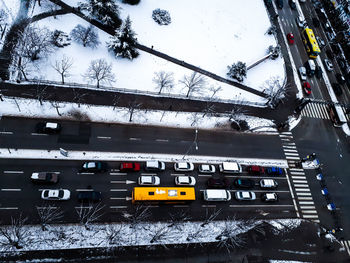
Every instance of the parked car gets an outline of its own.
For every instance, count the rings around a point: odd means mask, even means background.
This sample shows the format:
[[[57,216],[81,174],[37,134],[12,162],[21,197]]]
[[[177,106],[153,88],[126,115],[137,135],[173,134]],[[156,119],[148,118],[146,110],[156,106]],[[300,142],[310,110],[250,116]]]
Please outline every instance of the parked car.
[[[59,175],[57,173],[51,172],[34,172],[33,174],[32,172],[31,178],[32,182],[37,183],[49,184],[53,184],[57,183],[59,179]]]
[[[303,85],[303,89],[306,95],[310,95],[311,93],[311,86],[309,82],[304,82]]]
[[[332,41],[335,37],[335,35],[333,33],[329,32],[325,32],[326,35],[329,41]]]
[[[315,75],[318,79],[322,78],[322,72],[323,74],[321,67],[317,65],[316,64]]]
[[[332,32],[332,29],[329,23],[327,22],[323,24],[325,31]]]
[[[283,169],[278,167],[269,167],[265,169],[267,175],[272,175],[274,176],[279,175],[283,175]]]
[[[320,48],[322,48],[326,45],[324,40],[318,36],[316,36],[316,39],[318,44]]]
[[[107,170],[107,164],[105,162],[97,161],[90,161],[92,162],[87,162],[83,163],[82,167],[81,172],[106,172]]]
[[[236,199],[240,201],[245,200],[255,200],[256,198],[256,196],[254,192],[250,191],[238,191],[234,193],[236,194],[235,195]]]
[[[70,191],[66,189],[44,189],[41,194],[41,198],[45,200],[58,200],[56,201],[65,200],[69,200],[70,198]]]
[[[300,16],[299,15],[296,19],[296,21],[297,25],[301,28],[304,28],[306,25],[306,21]]]
[[[347,68],[346,63],[346,61],[342,58],[338,58],[337,61],[338,64],[341,69],[344,70]]]
[[[254,187],[255,183],[255,181],[250,179],[243,179],[239,178],[234,180],[234,186],[238,188],[243,188],[250,189]]]
[[[316,17],[313,17],[312,20],[314,27],[318,28],[320,26],[320,22],[319,21]]]
[[[249,174],[256,175],[264,174],[265,172],[265,171],[264,167],[255,165],[251,165],[253,166],[248,166],[247,169]]]
[[[194,170],[194,166],[193,163],[187,162],[179,162],[174,164],[174,170],[176,171],[180,171],[184,172],[188,171],[192,171]]]
[[[209,189],[203,191],[203,199],[206,201],[211,201],[215,202],[222,201],[230,201],[231,199],[231,193],[227,190]]]
[[[272,179],[264,179],[260,180],[260,187],[264,189],[272,189],[277,188],[278,184],[277,181],[276,181]]]
[[[160,185],[160,178],[157,176],[140,176],[138,179],[138,184],[141,185],[152,185],[157,186],[155,185]]]
[[[194,186],[196,183],[196,179],[192,176],[179,176],[175,177],[175,184],[179,186]]]
[[[120,171],[123,172],[136,172],[140,171],[140,163],[136,162],[124,162],[120,164]]]
[[[97,191],[79,191],[78,195],[77,197],[79,202],[98,202],[102,200],[102,196],[101,192]]]
[[[150,161],[146,161],[145,170],[148,171],[164,171],[165,169],[165,163],[160,161],[154,160]]]
[[[229,185],[229,180],[227,178],[223,177],[217,177],[219,178],[210,177],[207,182],[207,186],[210,188],[227,188]]]
[[[292,33],[288,33],[287,35],[287,39],[290,45],[291,43],[291,45],[294,44],[294,35]]]
[[[332,87],[336,96],[341,96],[343,93],[341,86],[337,83],[332,83]]]
[[[200,173],[215,173],[216,169],[214,165],[210,164],[200,164],[198,168]]]
[[[306,72],[306,68],[304,67],[300,67],[299,69],[299,73],[301,80],[304,80],[304,82],[307,78]]]
[[[61,125],[59,123],[53,122],[41,122],[36,125],[36,131],[37,133],[50,134],[56,134],[60,133],[61,129]]]
[[[328,59],[324,59],[324,63],[327,70],[331,72],[331,70],[332,72],[334,68],[332,62]]]
[[[339,84],[343,85],[344,83],[345,85],[346,80],[345,79],[341,73],[336,73],[336,78]]]
[[[261,196],[262,201],[267,202],[274,202],[278,201],[278,195],[275,193],[263,193]]]
[[[220,172],[225,173],[240,173],[242,172],[242,168],[239,163],[235,162],[223,162],[223,163],[219,165],[219,168]]]
[[[296,9],[296,0],[289,0],[289,4],[291,8],[292,9]]]

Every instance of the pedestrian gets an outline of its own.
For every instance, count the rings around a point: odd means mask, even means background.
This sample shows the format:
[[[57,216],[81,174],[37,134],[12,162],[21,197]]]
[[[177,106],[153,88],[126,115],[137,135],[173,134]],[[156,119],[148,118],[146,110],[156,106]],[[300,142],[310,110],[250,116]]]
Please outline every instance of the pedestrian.
[[[153,49],[153,45],[152,44],[151,49]]]

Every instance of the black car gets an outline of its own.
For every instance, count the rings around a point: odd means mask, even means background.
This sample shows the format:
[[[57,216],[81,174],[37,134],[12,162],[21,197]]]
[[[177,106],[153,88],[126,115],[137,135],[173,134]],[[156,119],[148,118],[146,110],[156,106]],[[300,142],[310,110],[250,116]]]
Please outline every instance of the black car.
[[[344,85],[346,81],[342,74],[338,73],[336,73],[336,78],[339,84],[343,85],[343,83]]]
[[[326,52],[327,56],[329,59],[333,59],[334,57],[334,55],[332,51],[328,49],[324,52]]]
[[[95,162],[86,162],[82,165],[81,172],[106,172],[108,167],[106,163],[99,161]]]
[[[255,184],[255,181],[250,179],[241,179],[239,178],[234,180],[234,186],[238,188],[242,188],[249,189],[253,188]]]
[[[312,18],[313,25],[317,28],[321,25],[320,24],[319,20],[315,17]]]
[[[320,66],[316,65],[315,71],[315,75],[318,79],[322,78],[322,70]]]
[[[340,85],[337,83],[332,83],[332,85],[334,92],[337,96],[341,96],[343,92]]]
[[[101,201],[102,197],[102,196],[101,192],[95,191],[80,191],[78,194],[78,201],[81,202],[97,202]]]
[[[229,185],[229,180],[227,178],[223,177],[217,177],[219,178],[210,177],[207,182],[207,186],[210,188],[227,188]]]
[[[37,133],[50,134],[56,134],[60,133],[61,129],[61,125],[59,123],[51,122],[41,122],[36,125],[36,131]]]
[[[346,69],[346,61],[342,58],[338,58],[340,59],[337,59],[338,64],[341,69],[344,70]]]
[[[295,0],[289,0],[289,4],[291,8],[292,9],[296,9],[296,4]]]

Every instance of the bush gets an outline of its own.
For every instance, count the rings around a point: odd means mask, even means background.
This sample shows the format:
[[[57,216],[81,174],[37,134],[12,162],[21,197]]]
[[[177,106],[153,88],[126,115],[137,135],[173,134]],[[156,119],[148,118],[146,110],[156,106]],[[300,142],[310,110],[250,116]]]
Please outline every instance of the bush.
[[[171,19],[170,14],[167,10],[162,10],[158,8],[158,9],[153,10],[152,15],[153,20],[159,24],[160,25],[167,25],[171,23]]]
[[[132,5],[136,5],[139,4],[140,0],[123,0],[123,4],[124,3]]]
[[[71,44],[71,38],[64,32],[60,30],[55,30],[52,35],[52,44],[58,47],[62,47],[60,48],[67,46]]]

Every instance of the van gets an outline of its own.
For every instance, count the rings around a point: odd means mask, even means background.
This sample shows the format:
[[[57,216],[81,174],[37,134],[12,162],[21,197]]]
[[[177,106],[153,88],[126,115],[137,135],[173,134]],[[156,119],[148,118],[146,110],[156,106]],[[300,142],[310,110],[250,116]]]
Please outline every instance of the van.
[[[223,163],[219,165],[219,168],[220,172],[225,173],[241,173],[242,171],[242,167],[236,162],[223,162]]]
[[[209,190],[204,190],[203,195],[204,200],[207,201],[230,201],[231,199],[231,194],[228,190],[220,189],[207,189]]]
[[[316,66],[314,60],[309,59],[305,64],[306,72],[309,77],[311,77],[315,75]]]

